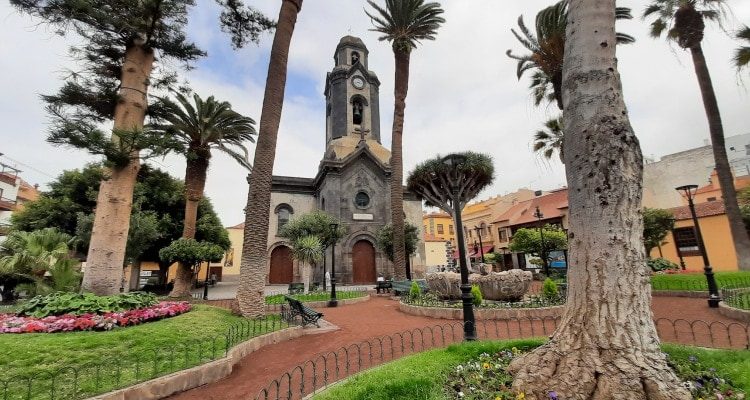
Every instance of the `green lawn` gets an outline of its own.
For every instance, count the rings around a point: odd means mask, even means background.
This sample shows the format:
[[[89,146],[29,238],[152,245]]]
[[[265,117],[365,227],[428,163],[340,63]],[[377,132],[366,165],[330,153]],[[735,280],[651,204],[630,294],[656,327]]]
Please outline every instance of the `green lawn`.
[[[305,294],[300,294],[291,295],[289,296],[303,302],[325,301],[330,299],[330,292],[312,292]],[[367,294],[365,291],[341,291],[337,293],[337,299],[340,300],[363,297]],[[286,303],[283,294],[279,294],[265,297],[266,304],[282,304]]]
[[[21,378],[9,379],[13,377],[33,377],[31,399],[47,399],[51,390],[50,375],[56,375],[55,398],[77,399],[104,392],[203,363],[224,356],[227,345],[226,335],[230,327],[244,323],[244,329],[234,331],[230,345],[284,326],[276,315],[255,323],[232,314],[228,310],[202,305],[194,305],[193,310],[180,316],[126,328],[120,328],[107,332],[85,332],[38,334],[0,334],[0,399],[3,398],[3,380],[9,381],[8,398],[27,398],[19,396],[26,391],[28,380]]]
[[[690,273],[688,274],[660,274],[652,275],[651,282],[653,290],[676,290],[699,291],[707,291],[707,283],[705,275],[701,273]],[[750,287],[750,272],[715,272],[715,278],[720,288],[725,287]]]
[[[741,290],[729,291],[726,292],[732,294],[722,299],[731,307],[747,310],[750,310],[750,289],[739,289]]]
[[[424,352],[395,361],[354,376],[340,385],[336,385],[314,397],[315,400],[335,400],[339,399],[356,400],[445,400],[450,399],[444,391],[443,383],[448,373],[457,365],[475,358],[483,352],[492,353],[515,347],[522,349],[538,346],[542,340],[524,340],[493,342],[476,342],[453,345],[446,348]],[[720,375],[733,381],[735,386],[750,394],[750,351],[737,351],[715,350],[665,344],[664,349],[674,360],[686,360],[692,355],[705,365],[715,368]]]

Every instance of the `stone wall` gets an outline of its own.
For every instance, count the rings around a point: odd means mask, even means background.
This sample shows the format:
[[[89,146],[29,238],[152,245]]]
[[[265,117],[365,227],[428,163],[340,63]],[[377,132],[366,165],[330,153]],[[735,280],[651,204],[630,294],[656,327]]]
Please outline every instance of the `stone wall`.
[[[541,319],[561,317],[564,307],[564,306],[545,307],[541,308],[474,308],[474,313],[477,320],[526,319],[531,318]],[[407,314],[431,318],[463,320],[463,309],[457,308],[423,307],[406,304],[401,302],[398,309]]]

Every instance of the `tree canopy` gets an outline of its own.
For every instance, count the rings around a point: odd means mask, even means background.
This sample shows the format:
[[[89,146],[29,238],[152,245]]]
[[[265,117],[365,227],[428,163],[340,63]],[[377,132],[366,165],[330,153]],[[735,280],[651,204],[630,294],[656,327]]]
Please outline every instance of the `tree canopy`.
[[[648,257],[652,249],[661,245],[667,235],[674,227],[674,217],[671,212],[663,209],[648,208],[644,208],[643,212],[644,228],[644,242],[646,249],[646,255]]]
[[[85,227],[90,225],[100,181],[105,174],[101,164],[89,164],[82,169],[65,171],[50,184],[50,189],[42,193],[38,200],[26,203],[23,210],[12,216],[12,229],[23,231],[32,231],[46,227],[54,227],[67,234],[74,235],[79,239],[78,251],[85,253],[88,244],[89,230],[87,236]],[[133,234],[144,245],[149,243],[144,232],[147,227],[150,232],[154,230],[149,226],[156,218],[159,237],[150,241],[150,245],[142,251],[140,259],[146,261],[159,261],[158,251],[181,236],[184,214],[184,184],[163,171],[144,165],[139,172],[134,194],[134,206],[131,215],[131,222],[138,221],[133,228],[139,230]],[[223,248],[230,248],[228,233],[215,213],[209,199],[204,197],[199,204],[196,240],[212,242]],[[129,248],[125,251],[132,255],[135,249]],[[79,220],[82,225],[79,230]]]
[[[422,196],[427,206],[437,207],[453,215],[454,210],[459,211],[470,201],[479,194],[482,189],[491,184],[494,179],[494,168],[491,156],[485,154],[470,152],[449,154],[445,157],[438,156],[427,160],[417,165],[407,178],[407,186],[409,190]],[[454,186],[458,191],[458,203],[454,204],[452,194]]]
[[[378,38],[382,41],[386,40],[391,42],[394,50],[408,53],[417,46],[418,42],[425,40],[435,40],[436,31],[446,20],[441,16],[444,11],[437,2],[424,2],[424,0],[387,0],[385,9],[372,1],[368,0],[369,5],[376,11],[372,13],[366,10],[366,14],[372,21],[376,28],[370,29],[383,35]]]
[[[538,228],[521,228],[514,233],[509,246],[510,250],[514,252],[520,252],[530,254],[537,257],[546,257],[551,251],[567,249],[567,234],[560,228],[549,224],[544,226],[542,230],[544,247],[544,254],[542,254],[542,239]]]
[[[379,249],[387,256],[390,261],[393,261],[394,254],[393,239],[393,226],[389,224],[382,227],[376,234],[376,243]],[[416,253],[419,242],[419,228],[407,222],[405,226],[404,232],[406,255],[411,256]]]
[[[167,263],[171,263],[178,262],[193,268],[199,265],[203,262],[216,262],[221,260],[224,254],[224,249],[214,244],[207,242],[200,242],[190,238],[181,238],[174,241],[168,246],[159,251],[159,255],[162,260]]]
[[[323,211],[316,210],[291,219],[290,221],[283,226],[279,232],[278,236],[288,239],[292,244],[303,237],[314,236],[319,239],[322,248],[326,248],[339,239],[344,236],[345,232],[344,228],[336,218]],[[338,224],[337,230],[333,230],[330,224]]]

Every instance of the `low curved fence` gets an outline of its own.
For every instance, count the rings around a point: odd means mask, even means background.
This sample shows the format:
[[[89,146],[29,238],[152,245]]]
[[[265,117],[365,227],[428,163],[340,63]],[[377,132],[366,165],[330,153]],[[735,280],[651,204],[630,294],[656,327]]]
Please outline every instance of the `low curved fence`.
[[[67,400],[82,399],[135,384],[226,357],[232,347],[251,338],[291,326],[281,316],[272,316],[261,319],[241,321],[229,327],[224,334],[198,339],[188,339],[171,347],[155,348],[144,354],[134,354],[124,357],[107,359],[101,362],[68,367],[31,376],[0,376],[0,400],[48,400],[63,399]]]
[[[255,396],[254,400],[303,399],[340,380],[370,368],[411,354],[445,346],[463,341],[463,322],[454,322],[410,330],[349,345],[330,352],[320,354],[291,369],[280,377],[272,381]],[[750,324],[732,323],[661,319],[655,320],[658,333],[663,342],[714,348],[741,349],[750,349]],[[549,336],[556,330],[560,318],[529,318],[523,319],[484,321],[477,321],[476,327],[478,340],[502,340]]]

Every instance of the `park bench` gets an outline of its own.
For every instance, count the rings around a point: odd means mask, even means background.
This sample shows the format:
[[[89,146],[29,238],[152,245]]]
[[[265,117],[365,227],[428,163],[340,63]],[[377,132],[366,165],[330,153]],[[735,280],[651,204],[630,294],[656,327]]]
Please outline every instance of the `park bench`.
[[[289,283],[288,286],[288,293],[291,294],[301,294],[304,290],[304,283]]]
[[[376,293],[378,293],[379,294],[382,290],[385,294],[385,292],[390,292],[392,287],[392,282],[391,280],[387,280],[385,281],[377,281],[376,284]]]
[[[282,314],[290,323],[297,316],[301,317],[303,327],[308,324],[314,324],[319,328],[318,320],[324,315],[306,306],[300,301],[286,295],[284,297],[289,305],[289,309],[287,311],[282,305]]]
[[[420,288],[423,293],[429,290],[426,280],[415,280],[413,281],[405,280],[403,281],[392,281],[392,289],[395,295],[401,296],[409,294],[412,284],[412,282],[416,282]]]

